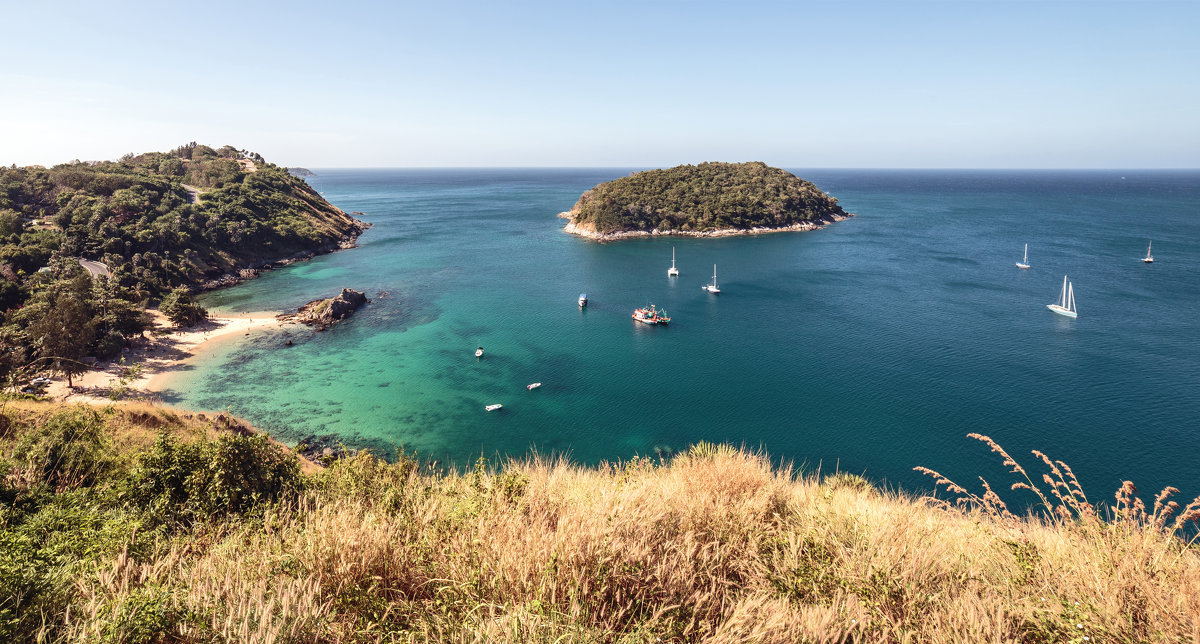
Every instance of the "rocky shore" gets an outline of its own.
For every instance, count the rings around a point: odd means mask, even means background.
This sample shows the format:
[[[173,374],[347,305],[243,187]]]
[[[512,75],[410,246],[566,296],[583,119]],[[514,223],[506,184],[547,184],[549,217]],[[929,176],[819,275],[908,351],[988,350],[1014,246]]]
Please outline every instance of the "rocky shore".
[[[314,327],[319,331],[323,331],[349,316],[362,305],[369,302],[364,293],[350,289],[344,288],[337,297],[314,300],[300,307],[296,312],[282,314],[276,317],[282,322],[293,322],[306,324]]]
[[[574,221],[571,211],[559,213],[558,217],[569,220],[563,232],[600,242],[606,242],[632,238],[663,236],[690,237],[721,237],[766,234],[784,232],[809,231],[823,228],[828,225],[855,216],[851,213],[847,213],[843,216],[835,215],[782,227],[757,227],[742,229],[732,228],[701,231],[690,231],[673,229],[665,230],[654,229],[649,231],[640,230],[609,233],[597,233],[591,224],[578,224]]]
[[[355,248],[358,237],[369,228],[372,224],[356,219],[357,224],[351,232],[335,242],[287,257],[265,262],[255,267],[244,267],[205,281],[195,286],[197,290],[203,292],[231,286],[258,277],[262,272],[286,266],[321,255],[342,250]]]

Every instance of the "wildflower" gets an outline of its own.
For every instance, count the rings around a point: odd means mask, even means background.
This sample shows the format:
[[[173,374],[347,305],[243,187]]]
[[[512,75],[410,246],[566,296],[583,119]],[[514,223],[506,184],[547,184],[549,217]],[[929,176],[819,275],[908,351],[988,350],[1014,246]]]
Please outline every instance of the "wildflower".
[[[1085,627],[1080,623],[1081,624],[1077,624],[1077,628],[1082,629]]]

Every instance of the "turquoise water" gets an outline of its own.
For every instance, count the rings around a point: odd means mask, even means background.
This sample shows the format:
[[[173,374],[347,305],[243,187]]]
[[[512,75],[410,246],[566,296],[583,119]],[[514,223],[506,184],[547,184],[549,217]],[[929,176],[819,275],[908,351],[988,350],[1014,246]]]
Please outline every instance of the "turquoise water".
[[[556,213],[568,209],[584,189],[629,172],[624,170],[325,170],[308,180],[333,203],[374,223],[356,249],[327,255],[206,297],[209,306],[235,310],[287,309],[352,286],[374,300],[351,320],[328,331],[259,335],[197,364],[167,395],[168,402],[191,408],[232,410],[287,440],[325,433],[390,452],[393,444],[460,465],[482,455],[564,452],[583,462],[669,452],[704,439],[760,447],[779,459],[851,471],[906,488],[929,485],[910,468],[927,465],[968,483],[979,473],[996,482],[1010,482],[998,460],[965,433],[987,433],[1019,457],[1037,448],[1072,465],[1096,500],[1107,500],[1122,478],[1133,478],[1144,492],[1172,483],[1190,497],[1200,493],[1195,464],[1200,453],[1200,172],[990,172],[797,170],[858,216],[817,232],[711,239],[659,239],[600,244],[565,235]],[[1044,306],[1056,300],[1065,273],[1073,281],[1080,317],[1073,321],[1052,314]],[[668,328],[633,323],[631,310],[653,302],[674,317]],[[716,297],[701,291],[716,263],[723,293]],[[1032,270],[1014,268],[1028,242]],[[668,279],[672,245],[682,276]],[[1139,262],[1152,237],[1157,263]],[[580,291],[592,299],[585,311],[575,305]],[[503,403],[502,412],[484,412],[489,403]]]

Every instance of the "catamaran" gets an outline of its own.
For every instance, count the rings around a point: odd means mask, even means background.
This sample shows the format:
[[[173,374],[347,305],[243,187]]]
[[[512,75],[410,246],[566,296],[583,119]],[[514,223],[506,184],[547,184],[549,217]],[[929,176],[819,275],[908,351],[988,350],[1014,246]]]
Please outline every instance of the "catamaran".
[[[674,276],[678,276],[680,271],[676,268],[675,255],[675,249],[673,246],[672,251],[672,266],[669,268],[667,273],[669,277]]]
[[[1148,263],[1153,263],[1154,259],[1151,253],[1152,239],[1148,246],[1146,257],[1142,259],[1143,262]]]
[[[716,266],[714,263],[714,272],[711,284],[705,285],[701,287],[708,292],[714,294],[718,294],[721,292],[717,284]]]
[[[1056,303],[1047,305],[1047,308],[1054,313],[1071,318],[1076,318],[1077,314],[1075,301],[1072,285],[1064,274],[1064,280],[1060,296]]]
[[[1028,245],[1026,242],[1025,246],[1024,259],[1020,262],[1016,262],[1016,267],[1020,269],[1028,269],[1031,267],[1028,263]]]

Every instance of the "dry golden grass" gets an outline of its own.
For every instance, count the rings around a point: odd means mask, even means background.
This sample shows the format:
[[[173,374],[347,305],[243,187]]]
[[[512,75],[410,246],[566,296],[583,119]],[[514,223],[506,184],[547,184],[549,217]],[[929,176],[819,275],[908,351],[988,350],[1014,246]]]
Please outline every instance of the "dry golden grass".
[[[437,473],[409,460],[388,464],[362,453],[312,476],[305,495],[253,519],[207,524],[160,544],[138,562],[125,555],[77,581],[77,597],[68,616],[59,616],[64,640],[136,641],[140,615],[169,615],[173,637],[184,642],[860,642],[1187,642],[1200,640],[1200,555],[1161,515],[1127,500],[1129,518],[1079,510],[1082,490],[1045,492],[1052,514],[1017,517],[989,496],[955,507],[873,488],[854,476],[802,477],[754,452],[704,444],[665,463],[640,459],[592,467],[535,457],[461,473]],[[1061,500],[1072,511],[1065,515],[1053,510]],[[1064,486],[1074,479],[1059,463]]]

